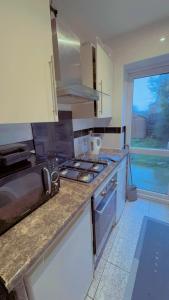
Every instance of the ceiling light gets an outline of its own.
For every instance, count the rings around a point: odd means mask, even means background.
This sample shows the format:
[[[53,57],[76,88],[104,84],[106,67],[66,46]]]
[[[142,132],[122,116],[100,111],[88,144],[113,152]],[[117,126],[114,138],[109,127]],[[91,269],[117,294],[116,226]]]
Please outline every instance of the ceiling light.
[[[166,40],[166,36],[165,38],[164,36],[160,38],[160,42],[164,42]]]

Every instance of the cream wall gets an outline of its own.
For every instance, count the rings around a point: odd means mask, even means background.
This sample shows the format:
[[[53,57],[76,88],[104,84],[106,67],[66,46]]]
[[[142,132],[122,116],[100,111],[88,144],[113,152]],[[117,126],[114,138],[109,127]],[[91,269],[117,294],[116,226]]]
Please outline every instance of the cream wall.
[[[128,34],[122,35],[118,37],[113,40],[107,42],[112,49],[113,71],[114,74],[113,79],[113,113],[112,126],[122,126],[124,122],[124,113],[125,107],[124,90],[126,79],[124,73],[124,66],[135,62],[158,56],[169,53],[169,19],[162,22],[149,26]],[[166,39],[164,42],[160,42],[160,38],[165,35]]]

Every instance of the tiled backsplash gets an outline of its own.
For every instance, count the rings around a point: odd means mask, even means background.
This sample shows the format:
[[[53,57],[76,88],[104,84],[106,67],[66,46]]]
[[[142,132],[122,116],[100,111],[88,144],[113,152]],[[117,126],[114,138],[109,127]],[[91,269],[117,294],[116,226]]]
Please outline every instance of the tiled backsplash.
[[[74,144],[75,155],[76,155],[89,151],[89,132],[91,131],[95,134],[99,134],[102,139],[102,147],[107,148],[118,148],[120,149],[124,147],[125,141],[125,126],[121,127],[112,127],[110,124],[112,118],[104,118],[100,119],[96,118],[90,118],[86,119],[73,119]],[[33,140],[31,124],[4,124],[0,126],[0,145],[2,145],[19,142]]]
[[[106,119],[98,119],[94,118],[96,119],[79,119],[73,120],[74,138],[74,143],[75,155],[81,154],[88,151],[89,150],[89,146],[87,149],[87,144],[89,145],[89,133],[92,131],[92,133],[101,135],[102,140],[102,147],[105,148],[117,148],[121,149],[124,147],[125,143],[125,134],[126,128],[125,126],[121,127],[114,127],[110,126],[110,119],[104,118]]]
[[[93,133],[104,134],[120,134],[125,132],[125,126],[121,127],[93,127],[86,129],[78,130],[74,131],[74,138],[76,138],[87,135],[90,133],[91,130]]]

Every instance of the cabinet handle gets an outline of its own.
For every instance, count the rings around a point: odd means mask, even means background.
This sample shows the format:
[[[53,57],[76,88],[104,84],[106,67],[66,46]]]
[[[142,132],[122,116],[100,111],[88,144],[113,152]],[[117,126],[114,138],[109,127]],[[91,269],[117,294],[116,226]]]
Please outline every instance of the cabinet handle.
[[[51,86],[52,96],[53,108],[53,112],[55,118],[57,114],[56,103],[56,86],[55,82],[54,69],[53,56],[51,56],[51,60],[49,62],[50,75],[51,81]]]
[[[57,108],[56,103],[57,97],[56,84],[55,71],[54,58],[55,57],[51,56],[52,65],[53,79],[54,85],[54,89],[55,103],[55,111],[57,114]]]
[[[54,106],[55,116],[57,116],[57,99],[56,84],[55,73],[54,58],[55,57],[51,56],[52,68],[53,80],[54,94]]]
[[[103,101],[102,88],[102,79],[101,82],[101,112],[100,110],[102,116],[103,110]]]

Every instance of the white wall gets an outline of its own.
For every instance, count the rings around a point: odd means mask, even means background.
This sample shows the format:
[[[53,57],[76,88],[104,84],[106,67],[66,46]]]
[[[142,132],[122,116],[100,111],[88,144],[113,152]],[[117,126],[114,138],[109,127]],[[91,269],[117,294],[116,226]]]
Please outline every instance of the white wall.
[[[155,57],[169,53],[169,20],[167,21],[161,22],[124,35],[119,36],[113,40],[107,42],[112,49],[113,71],[114,74],[113,79],[113,117],[112,121],[114,126],[122,126],[124,122],[124,111],[125,107],[124,102],[124,89],[125,83],[124,66],[129,64],[150,58]],[[163,36],[167,37],[165,41],[161,43],[160,38]]]
[[[114,134],[115,133],[109,134],[106,133],[102,135],[102,148],[111,149],[123,149],[124,147],[124,133]]]
[[[15,143],[28,140],[32,140],[33,138],[32,133],[31,124],[26,123],[24,124],[0,124],[0,145],[10,144],[11,143]]]
[[[83,118],[79,119],[73,119],[73,129],[74,131],[86,129],[90,128],[99,127],[109,127],[111,120],[111,118]]]

